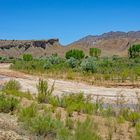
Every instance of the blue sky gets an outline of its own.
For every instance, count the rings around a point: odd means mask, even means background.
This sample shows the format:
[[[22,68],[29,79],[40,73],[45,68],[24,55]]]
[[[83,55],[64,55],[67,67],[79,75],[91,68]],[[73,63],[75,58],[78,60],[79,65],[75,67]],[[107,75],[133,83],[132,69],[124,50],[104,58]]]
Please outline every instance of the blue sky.
[[[68,44],[83,37],[87,35],[95,35],[110,31],[123,31],[140,30],[140,0],[0,0],[0,39],[40,39],[59,38],[62,44]]]

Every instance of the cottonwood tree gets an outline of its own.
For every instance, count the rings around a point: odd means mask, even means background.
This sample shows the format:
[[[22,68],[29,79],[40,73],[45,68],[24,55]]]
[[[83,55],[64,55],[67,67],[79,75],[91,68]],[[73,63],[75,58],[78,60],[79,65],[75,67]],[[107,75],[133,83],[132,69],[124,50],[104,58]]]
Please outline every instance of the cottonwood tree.
[[[89,53],[89,55],[94,57],[99,58],[99,57],[101,54],[101,50],[98,48],[90,48]]]
[[[71,49],[73,50],[69,50],[68,53],[67,51],[65,55],[66,59],[70,59],[72,57],[76,59],[80,59],[84,58],[85,55],[83,51],[81,50],[75,49]]]
[[[140,57],[140,44],[138,44],[131,46],[128,50],[129,59],[130,58],[135,58]]]

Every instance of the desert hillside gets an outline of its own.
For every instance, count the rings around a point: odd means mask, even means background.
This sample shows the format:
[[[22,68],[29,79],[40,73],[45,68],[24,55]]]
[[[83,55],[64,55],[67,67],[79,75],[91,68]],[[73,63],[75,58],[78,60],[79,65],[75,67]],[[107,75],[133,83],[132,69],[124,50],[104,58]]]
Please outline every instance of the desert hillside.
[[[84,50],[86,52],[88,52],[89,48],[96,47],[101,49],[102,51],[102,55],[105,56],[109,56],[116,55],[125,56],[127,55],[127,51],[129,47],[133,44],[135,44],[140,43],[140,31],[136,31],[138,32],[127,32],[129,33],[121,32],[111,32],[105,33],[101,35],[97,36],[92,36],[90,35],[79,40],[69,45],[68,46],[68,47],[73,48],[80,48]]]
[[[18,57],[25,53],[29,53],[33,55],[34,56],[39,57],[44,56],[48,56],[55,53],[63,57],[66,51],[70,50],[71,49],[83,49],[88,56],[89,50],[89,48],[96,47],[101,49],[102,51],[102,56],[109,56],[116,55],[123,56],[127,56],[127,51],[129,47],[133,44],[135,44],[140,43],[140,31],[136,31],[138,32],[127,32],[129,33],[121,32],[111,32],[105,33],[101,35],[95,36],[90,35],[83,38],[68,45],[64,46],[59,43],[59,39],[39,40],[0,40],[0,56]]]

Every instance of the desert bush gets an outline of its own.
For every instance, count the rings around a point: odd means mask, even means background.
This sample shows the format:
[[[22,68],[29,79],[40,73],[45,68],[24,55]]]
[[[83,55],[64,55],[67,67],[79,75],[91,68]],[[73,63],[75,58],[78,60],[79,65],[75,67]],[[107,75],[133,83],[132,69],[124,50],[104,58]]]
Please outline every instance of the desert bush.
[[[29,99],[29,100],[33,99],[33,97],[29,91],[25,92],[20,91],[21,86],[19,82],[15,80],[11,80],[7,82],[6,82],[3,87],[2,90],[5,94],[10,95],[11,95],[23,98],[23,97]]]
[[[131,122],[132,124],[132,126],[134,126],[139,122],[140,118],[140,114],[136,112],[130,112],[128,115],[128,116],[127,120]]]
[[[9,57],[0,57],[0,62],[3,63],[12,62],[7,58]]]
[[[38,115],[38,116],[34,118],[31,120],[31,125],[30,123],[29,129],[34,133],[38,135],[42,135],[47,136],[45,135],[51,134],[52,137],[56,137],[57,130],[62,127],[63,123],[59,120],[51,118],[53,117],[49,115]]]
[[[56,140],[73,140],[72,133],[67,127],[60,127],[62,128],[58,129],[56,137]]]
[[[122,82],[125,82],[129,76],[129,72],[126,70],[125,70],[120,73],[120,77]]]
[[[33,56],[30,54],[24,54],[23,56],[23,60],[26,61],[32,61],[33,60]]]
[[[51,68],[52,64],[50,61],[47,61],[43,66],[44,69],[46,70]]]
[[[95,73],[97,71],[95,58],[94,57],[90,57],[88,58],[83,60],[81,64],[81,67],[83,71]]]
[[[19,102],[16,98],[2,94],[0,94],[0,112],[2,112],[7,113],[12,112],[17,109],[17,108],[19,104]]]
[[[106,107],[108,108],[103,109],[102,112],[101,112],[104,117],[108,117],[115,116],[116,113],[115,112],[112,106],[110,105],[108,106]]]
[[[98,135],[95,129],[94,128],[94,124],[93,120],[89,119],[88,117],[84,122],[79,122],[78,120],[77,126],[76,126],[74,135],[73,140],[100,140],[101,139]]]
[[[125,123],[125,118],[124,117],[120,115],[121,116],[117,116],[117,118],[116,118],[118,123],[120,124]]]
[[[54,89],[54,82],[50,89],[49,90],[48,83],[48,82],[41,79],[39,79],[39,82],[37,86],[38,92],[37,99],[39,103],[48,103],[49,102],[49,98],[50,98]]]
[[[87,98],[86,96],[85,98],[83,93],[79,93],[75,94],[63,95],[62,96],[58,101],[57,99],[58,106],[60,106],[66,108],[66,110],[69,116],[72,116],[73,112],[76,111],[79,113],[77,114],[83,113],[92,114],[94,112],[95,108],[94,104],[90,102],[92,101],[91,100],[87,100]]]
[[[61,63],[63,61],[61,57],[60,59],[60,57],[56,55],[53,55],[49,57],[48,56],[47,61],[48,61],[53,65],[55,65]]]
[[[7,91],[13,90],[11,91],[15,90],[13,91],[19,91],[21,86],[20,87],[20,83],[18,81],[14,80],[11,80],[7,82],[4,84],[3,90],[5,91],[9,90]]]
[[[87,102],[86,104],[85,102],[84,108],[83,106],[82,112],[86,114],[93,114],[95,110],[95,105],[93,103],[89,102]]]
[[[76,94],[62,95],[61,97],[55,96],[50,96],[49,99],[48,103],[50,103],[55,109],[58,106],[66,108],[66,110],[70,117],[71,116],[72,116],[73,111],[77,111],[78,113],[82,112],[85,113],[89,113],[89,114],[93,112],[93,104],[88,101],[86,101],[86,99],[83,95],[83,93],[80,93]]]
[[[66,59],[70,59],[72,57],[76,59],[80,59],[84,58],[85,55],[83,51],[82,50],[72,49],[74,50],[69,50],[68,53],[67,51],[65,55]]]
[[[78,66],[79,62],[76,58],[71,57],[65,62],[70,66],[68,67],[75,68]]]
[[[30,120],[38,115],[37,109],[37,105],[33,103],[28,107],[24,108],[21,108],[18,114],[18,119],[23,122],[27,122],[27,124]]]
[[[127,108],[121,107],[120,107],[118,111],[118,113],[116,113],[117,118],[118,117],[121,116],[126,120],[128,121],[128,117],[131,112],[130,108],[125,107]],[[118,107],[119,107],[119,106],[118,105]]]
[[[7,95],[11,95],[22,98],[25,98],[29,100],[32,100],[33,98],[32,94],[28,91],[26,92],[19,91],[11,90],[4,90],[6,91],[2,91]]]

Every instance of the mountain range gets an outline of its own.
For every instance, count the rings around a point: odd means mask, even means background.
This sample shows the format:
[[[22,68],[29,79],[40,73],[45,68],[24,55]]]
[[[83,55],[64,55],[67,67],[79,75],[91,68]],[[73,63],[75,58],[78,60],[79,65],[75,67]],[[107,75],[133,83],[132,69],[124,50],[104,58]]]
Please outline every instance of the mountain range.
[[[18,57],[26,53],[29,53],[36,57],[50,56],[51,55],[55,53],[56,53],[61,56],[64,57],[66,51],[70,50],[71,49],[82,49],[86,54],[87,56],[89,53],[89,48],[96,47],[96,48],[100,48],[102,52],[102,56],[111,56],[116,55],[123,56],[127,56],[128,49],[131,45],[140,43],[140,31],[122,32],[118,31],[116,32],[110,31],[112,32],[105,33],[101,35],[89,35],[70,44],[66,45],[65,46],[60,44],[59,39],[39,40],[0,40],[0,56],[17,57]]]

